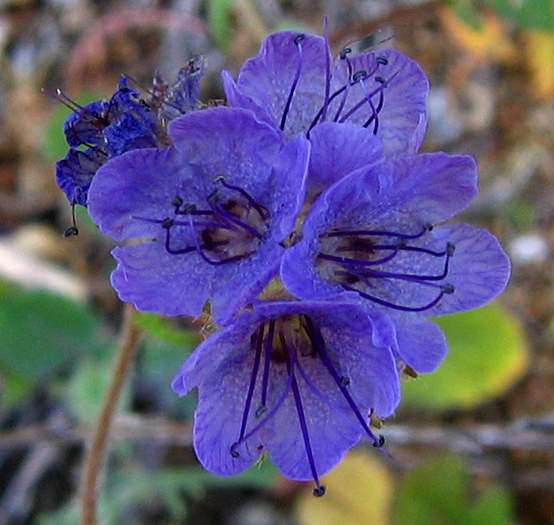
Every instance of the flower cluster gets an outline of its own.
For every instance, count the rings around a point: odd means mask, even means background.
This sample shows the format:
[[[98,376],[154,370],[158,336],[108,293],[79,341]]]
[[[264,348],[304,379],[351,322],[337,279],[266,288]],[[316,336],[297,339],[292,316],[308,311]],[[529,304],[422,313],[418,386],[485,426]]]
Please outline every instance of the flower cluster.
[[[400,400],[399,376],[404,372],[432,372],[448,352],[443,332],[427,318],[482,306],[503,291],[509,277],[509,261],[493,234],[466,224],[445,224],[476,196],[477,170],[472,157],[437,153],[418,153],[426,126],[427,77],[415,62],[395,50],[375,51],[353,56],[347,48],[334,59],[325,37],[283,31],[267,38],[258,56],[246,62],[235,81],[227,71],[222,75],[228,106],[202,107],[198,101],[198,70],[193,62],[173,87],[155,91],[146,102],[123,81],[112,99],[77,109],[64,127],[71,151],[58,165],[58,180],[72,204],[84,204],[102,232],[123,244],[112,251],[117,263],[111,282],[121,298],[143,311],[196,317],[206,311],[221,329],[206,339],[185,362],[172,383],[179,396],[197,387],[199,399],[194,428],[194,445],[201,464],[218,475],[232,475],[242,471],[267,452],[284,475],[295,480],[314,480],[316,496],[325,493],[319,481],[363,436],[380,448],[384,440],[371,430],[372,417],[385,418],[394,413]]]

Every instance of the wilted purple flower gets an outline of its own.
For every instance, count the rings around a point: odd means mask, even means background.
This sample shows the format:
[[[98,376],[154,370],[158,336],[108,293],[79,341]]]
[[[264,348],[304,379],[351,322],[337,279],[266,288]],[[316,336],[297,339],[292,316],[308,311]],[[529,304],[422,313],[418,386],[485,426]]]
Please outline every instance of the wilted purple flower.
[[[284,131],[288,137],[301,132],[306,133],[312,143],[312,158],[309,177],[310,193],[316,193],[355,169],[380,159],[383,149],[386,156],[415,153],[422,143],[426,125],[426,102],[429,85],[426,76],[417,63],[396,50],[379,50],[350,57],[350,49],[345,49],[333,63],[327,39],[314,35],[288,31],[270,35],[265,41],[258,56],[247,61],[240,71],[236,83],[228,72],[223,73],[225,92],[231,105],[252,110],[262,120]],[[326,164],[327,170],[321,171],[321,159],[335,156],[335,162]],[[354,157],[349,154],[352,149],[359,151]]]
[[[194,424],[194,445],[199,460],[207,470],[220,475],[234,475],[245,469],[267,451],[285,477],[298,481],[315,480],[315,496],[325,493],[318,479],[338,464],[346,452],[365,435],[377,447],[383,446],[383,439],[374,435],[369,427],[371,413],[384,418],[394,412],[400,400],[399,381],[395,362],[386,341],[381,338],[380,324],[387,324],[386,316],[369,314],[353,303],[307,302],[255,302],[254,310],[243,313],[234,324],[210,337],[199,346],[183,365],[173,382],[173,389],[181,396],[198,386],[199,401]]]
[[[503,291],[509,276],[509,261],[495,237],[487,231],[462,224],[437,225],[449,219],[468,205],[476,194],[477,173],[474,160],[470,157],[437,153],[407,156],[358,170],[337,183],[319,197],[313,205],[304,222],[301,242],[289,249],[283,258],[281,277],[286,288],[298,298],[309,300],[329,299],[344,295],[373,310],[386,312],[394,321],[397,342],[396,349],[400,358],[418,372],[434,371],[447,352],[443,333],[437,326],[424,318],[471,309],[484,305]]]
[[[64,134],[70,149],[66,157],[56,164],[56,179],[59,186],[65,193],[70,203],[86,206],[89,186],[98,168],[110,159],[134,149],[167,146],[169,142],[166,129],[168,121],[199,107],[199,85],[203,72],[202,62],[198,59],[192,59],[187,66],[181,70],[175,83],[170,86],[158,75],[155,77],[150,97],[146,100],[141,98],[139,92],[131,88],[127,77],[122,77],[115,93],[109,100],[95,101],[83,107],[78,106],[60,93],[57,97],[75,110],[64,123]]]
[[[259,293],[277,273],[284,248],[280,244],[292,230],[303,200],[310,142],[300,136],[287,142],[282,135],[246,110],[219,107],[190,113],[169,123],[169,134],[174,144],[172,148],[134,150],[109,161],[98,170],[90,188],[88,204],[90,215],[104,233],[119,241],[139,238],[141,242],[113,250],[118,266],[112,275],[112,282],[122,300],[133,303],[140,310],[172,315],[199,316],[206,301],[211,298],[212,312],[219,323],[226,322]]]

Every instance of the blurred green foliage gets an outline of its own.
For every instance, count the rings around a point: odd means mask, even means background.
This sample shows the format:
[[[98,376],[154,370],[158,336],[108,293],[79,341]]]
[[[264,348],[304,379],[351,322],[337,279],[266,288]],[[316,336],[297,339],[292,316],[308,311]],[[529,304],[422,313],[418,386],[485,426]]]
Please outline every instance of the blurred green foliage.
[[[68,366],[78,357],[98,350],[98,320],[88,308],[63,297],[44,291],[26,291],[15,285],[0,282],[0,372],[2,383],[2,406],[4,410],[12,406],[24,397],[56,371]]]
[[[449,2],[460,17],[468,24],[477,29],[481,26],[481,20],[478,12],[478,8],[488,8],[521,28],[549,31],[554,31],[554,2],[551,0],[482,0],[478,2],[474,0],[450,0]]]
[[[448,454],[425,463],[413,469],[403,480],[398,490],[394,510],[394,523],[401,525],[506,525],[514,523],[513,502],[508,491],[497,485],[488,485],[478,494],[473,493],[469,474],[459,458]]]
[[[497,304],[492,304],[479,309],[433,319],[445,331],[450,351],[442,365],[434,373],[421,375],[417,379],[405,381],[403,385],[404,396],[402,410],[416,407],[437,410],[465,409],[473,407],[503,393],[515,383],[527,371],[528,359],[527,347],[522,328],[517,320]]]

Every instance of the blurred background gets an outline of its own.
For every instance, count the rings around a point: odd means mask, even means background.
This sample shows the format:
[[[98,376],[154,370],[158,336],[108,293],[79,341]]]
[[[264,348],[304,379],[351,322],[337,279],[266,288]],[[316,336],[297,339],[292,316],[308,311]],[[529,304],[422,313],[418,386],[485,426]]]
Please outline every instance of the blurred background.
[[[313,499],[312,486],[282,479],[269,460],[232,479],[210,476],[196,463],[190,435],[195,396],[179,399],[169,388],[174,373],[200,339],[199,328],[187,320],[140,314],[136,321],[144,336],[114,424],[100,507],[102,524],[345,525],[370,524],[554,524],[554,302],[552,250],[554,246],[554,9],[553,0],[455,0],[449,1],[385,0],[0,0],[0,524],[75,525],[78,521],[77,493],[84,443],[91,433],[113,365],[123,308],[109,284],[111,240],[102,237],[81,208],[76,211],[80,235],[63,239],[63,233],[71,224],[71,209],[54,181],[54,163],[67,153],[61,125],[70,111],[49,95],[59,89],[79,103],[112,96],[121,73],[132,77],[135,86],[148,86],[156,70],[171,79],[193,54],[205,56],[208,70],[202,93],[203,100],[223,98],[219,74],[223,67],[235,73],[246,58],[255,55],[263,38],[270,32],[293,28],[320,33],[327,16],[334,53],[351,44],[358,48],[395,47],[418,61],[430,77],[429,127],[424,149],[473,154],[480,164],[480,195],[461,219],[491,229],[500,239],[514,262],[510,288],[496,303],[477,311],[439,319],[448,337],[452,353],[436,374],[404,381],[404,401],[396,416],[382,427],[392,459],[363,444],[349,454],[343,464],[326,477],[327,496]]]

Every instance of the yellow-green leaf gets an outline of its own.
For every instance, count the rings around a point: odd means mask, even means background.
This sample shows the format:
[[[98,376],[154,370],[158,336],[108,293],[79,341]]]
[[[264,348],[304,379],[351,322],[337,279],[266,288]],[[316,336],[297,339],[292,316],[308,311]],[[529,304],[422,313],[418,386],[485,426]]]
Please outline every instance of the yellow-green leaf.
[[[479,309],[434,319],[446,333],[450,351],[444,363],[436,372],[419,376],[417,379],[409,379],[404,382],[404,407],[416,406],[434,409],[451,409],[470,408],[503,393],[525,373],[528,363],[527,347],[521,326],[515,318],[497,304],[492,304]]]
[[[385,525],[389,523],[389,514],[394,490],[392,477],[375,453],[371,454],[362,450],[355,450],[350,453],[337,468],[324,477],[322,481],[328,491],[322,498],[315,498],[309,490],[300,496],[297,511],[298,520],[301,525]]]

